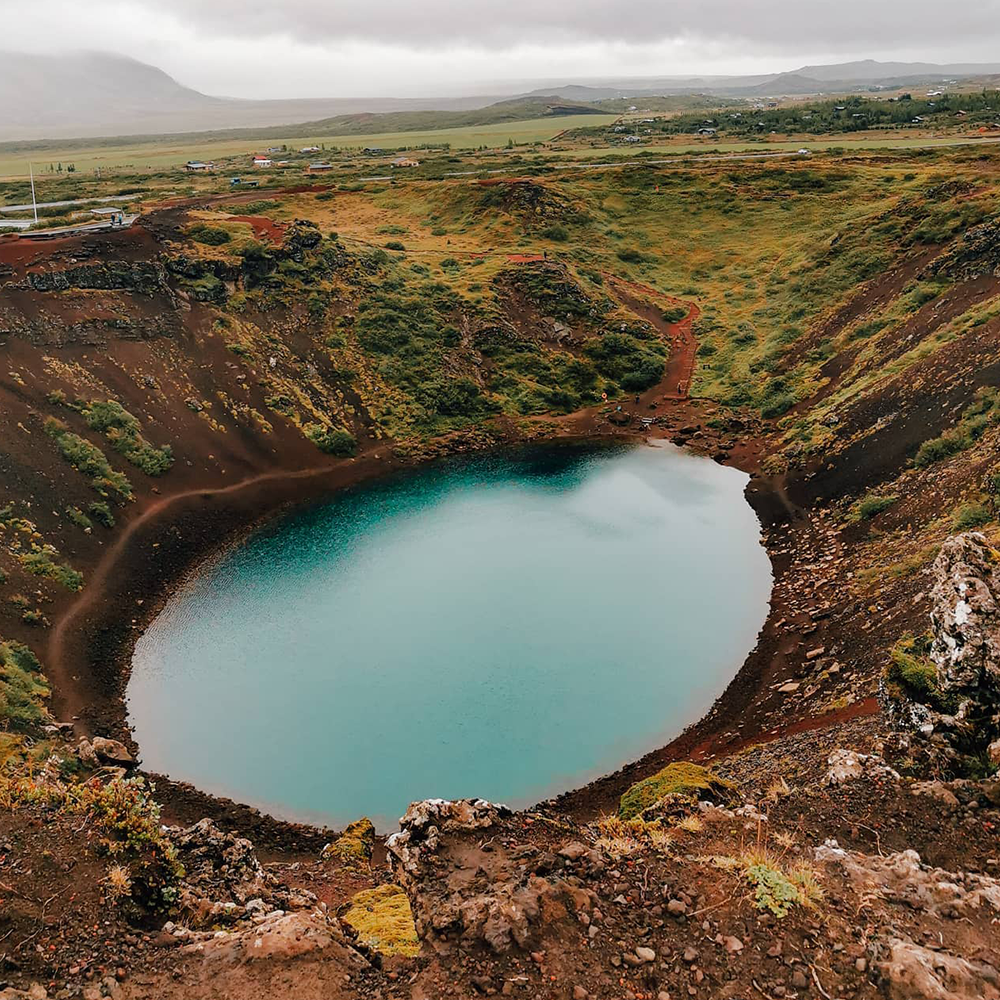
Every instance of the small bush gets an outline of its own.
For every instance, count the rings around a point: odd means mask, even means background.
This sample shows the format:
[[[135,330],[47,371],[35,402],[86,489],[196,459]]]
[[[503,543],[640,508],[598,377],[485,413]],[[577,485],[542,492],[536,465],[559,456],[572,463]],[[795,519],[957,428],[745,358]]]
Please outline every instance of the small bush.
[[[40,663],[28,647],[19,642],[0,640],[0,721],[19,729],[35,725],[43,721],[46,713],[44,704],[49,695],[49,690],[42,672]]]
[[[754,892],[754,904],[758,910],[769,912],[779,919],[787,916],[793,906],[812,906],[822,894],[813,872],[807,868],[799,866],[786,871],[776,860],[759,860],[746,866],[744,875]]]
[[[92,528],[92,521],[82,510],[74,506],[66,507],[66,515],[73,524],[86,530]]]
[[[90,518],[106,528],[112,528],[115,524],[115,518],[109,506],[103,502],[93,502],[88,507],[88,513]]]
[[[339,457],[350,457],[356,454],[357,448],[357,441],[353,434],[342,428],[328,428],[319,424],[309,424],[304,429],[307,438],[315,444],[322,452]]]
[[[857,503],[851,512],[851,520],[858,521],[871,519],[894,505],[899,499],[898,495],[883,495],[869,494]]]
[[[634,248],[623,248],[617,251],[616,256],[623,262],[632,264],[641,263],[647,259],[641,252]]]
[[[540,234],[542,238],[555,242],[563,242],[567,241],[569,234],[564,226],[557,224],[553,224],[542,229]]]
[[[399,241],[389,241],[384,244],[385,249],[396,251],[405,251],[405,245]]]
[[[164,910],[176,900],[178,883],[184,871],[177,858],[176,850],[163,832],[160,821],[160,810],[143,778],[114,779],[105,785],[96,779],[84,786],[76,807],[87,814],[103,835],[102,848],[120,865],[126,867],[132,898],[143,907],[152,910]]]
[[[680,306],[675,306],[667,309],[662,312],[662,317],[665,322],[673,324],[684,320],[688,314],[688,310]]]
[[[55,562],[59,555],[58,551],[51,545],[37,545],[29,552],[23,553],[17,557],[22,566],[30,573],[36,576],[48,578],[56,581],[71,591],[76,592],[82,589],[84,581],[83,575],[67,564]]]
[[[956,531],[965,531],[981,527],[993,520],[993,513],[987,505],[980,503],[971,503],[962,506],[955,513],[953,520],[953,526]]]
[[[189,226],[187,230],[188,236],[196,242],[213,246],[220,246],[231,241],[231,234],[226,230],[222,228],[199,223]]]
[[[169,445],[157,449],[140,434],[140,421],[115,401],[91,401],[83,410],[88,426],[105,434],[112,446],[132,464],[148,475],[155,477],[165,474],[173,466],[172,450]]]
[[[907,699],[929,704],[938,707],[944,707],[938,686],[936,666],[929,656],[932,641],[929,633],[913,637],[904,637],[891,649],[889,661],[883,672],[883,683],[886,693],[894,700]]]
[[[62,422],[50,417],[44,424],[45,433],[55,441],[63,457],[76,469],[82,473],[91,477],[91,486],[105,496],[109,491],[126,500],[132,499],[133,491],[127,477],[113,469],[100,449],[85,439],[69,431]]]
[[[918,450],[913,460],[914,467],[925,468],[957,453],[968,447],[968,443],[964,437],[956,431],[952,431],[923,443]]]

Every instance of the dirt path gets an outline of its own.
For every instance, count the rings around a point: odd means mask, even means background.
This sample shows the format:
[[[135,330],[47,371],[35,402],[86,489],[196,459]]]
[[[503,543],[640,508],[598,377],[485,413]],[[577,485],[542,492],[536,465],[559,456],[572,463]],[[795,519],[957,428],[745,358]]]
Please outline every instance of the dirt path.
[[[697,341],[693,327],[700,313],[698,306],[661,292],[647,285],[622,279],[606,272],[605,276],[622,304],[651,324],[670,345],[670,352],[664,377],[656,390],[656,395],[663,399],[688,399],[696,361]],[[662,302],[689,309],[687,315],[677,322],[669,322],[663,318],[663,308],[639,296],[651,297]]]
[[[143,534],[153,537],[158,526],[170,522],[177,509],[194,500],[201,509],[211,500],[259,492],[260,487],[280,487],[280,495],[291,494],[290,501],[300,492],[303,500],[316,489],[289,491],[288,486],[309,481],[323,482],[322,490],[333,489],[391,471],[397,463],[362,455],[349,463],[339,462],[298,470],[280,470],[258,474],[228,485],[214,488],[193,488],[155,500],[137,517],[127,524],[92,572],[86,587],[55,623],[47,646],[46,666],[62,717],[74,717],[92,702],[92,694],[73,671],[73,665],[87,658],[74,646],[82,640],[81,633],[89,615],[111,605],[127,571],[128,555]],[[142,617],[147,622],[152,616],[155,602],[150,602]],[[273,512],[278,504],[261,502],[261,511]],[[149,558],[132,552],[132,558],[140,560]],[[197,562],[197,553],[191,552],[191,563]]]

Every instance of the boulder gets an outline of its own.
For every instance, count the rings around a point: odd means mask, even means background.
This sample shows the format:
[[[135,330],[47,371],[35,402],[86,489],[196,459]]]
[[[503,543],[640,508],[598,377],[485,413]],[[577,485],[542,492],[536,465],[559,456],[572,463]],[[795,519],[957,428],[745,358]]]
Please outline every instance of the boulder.
[[[823,785],[834,786],[856,780],[899,781],[900,774],[887,765],[881,757],[857,752],[849,749],[837,748],[828,757],[828,769],[823,780]]]
[[[89,742],[96,756],[101,762],[127,767],[135,765],[135,759],[122,743],[113,739],[96,736]]]
[[[1000,974],[994,966],[984,961],[962,957],[938,948],[932,950],[907,938],[891,937],[884,945],[885,955],[876,965],[876,970],[883,982],[890,1000],[984,1000],[1000,997]]]
[[[418,938],[441,955],[480,946],[498,954],[515,948],[529,950],[535,937],[544,937],[555,923],[576,934],[592,912],[598,898],[572,878],[563,878],[556,869],[572,863],[568,858],[505,845],[523,829],[506,823],[513,816],[506,807],[472,799],[455,801],[429,800],[412,804],[401,821],[401,831],[388,839],[387,847],[391,863],[410,900]],[[571,842],[569,854],[578,853]]]

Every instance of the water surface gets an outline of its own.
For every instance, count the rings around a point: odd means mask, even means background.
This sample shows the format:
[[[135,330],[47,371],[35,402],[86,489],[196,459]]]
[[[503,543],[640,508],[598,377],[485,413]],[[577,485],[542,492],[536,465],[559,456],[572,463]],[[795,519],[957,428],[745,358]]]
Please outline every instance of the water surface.
[[[328,502],[279,519],[206,567],[172,599],[137,644],[127,700],[146,767],[285,816],[340,823],[367,813],[387,828],[415,798],[475,796],[524,804],[576,785],[660,745],[704,711],[738,669],[766,615],[772,575],[755,516],[743,498],[746,475],[664,445],[610,450],[555,448],[496,458],[454,461],[339,494]]]

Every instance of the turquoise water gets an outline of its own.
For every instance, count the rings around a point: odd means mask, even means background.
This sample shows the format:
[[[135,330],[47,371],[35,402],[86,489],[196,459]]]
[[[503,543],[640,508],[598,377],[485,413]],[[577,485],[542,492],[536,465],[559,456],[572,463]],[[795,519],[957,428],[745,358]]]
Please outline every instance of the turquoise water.
[[[612,450],[552,449],[496,458],[450,462],[336,495],[332,500],[275,521],[204,569],[171,600],[137,644],[127,702],[145,767],[284,816],[341,823],[366,813],[387,829],[415,798],[476,796],[525,805],[609,771],[669,739],[706,709],[736,672],[766,615],[772,577],[755,516],[743,498],[746,475],[664,445]]]

